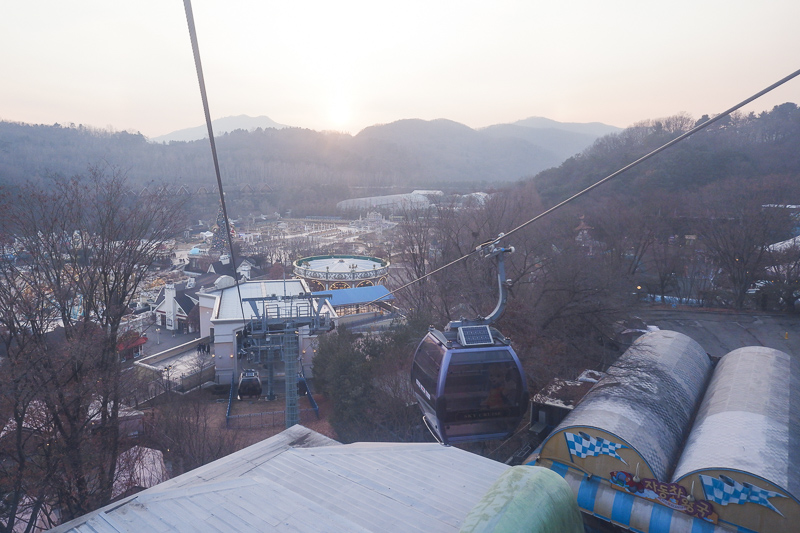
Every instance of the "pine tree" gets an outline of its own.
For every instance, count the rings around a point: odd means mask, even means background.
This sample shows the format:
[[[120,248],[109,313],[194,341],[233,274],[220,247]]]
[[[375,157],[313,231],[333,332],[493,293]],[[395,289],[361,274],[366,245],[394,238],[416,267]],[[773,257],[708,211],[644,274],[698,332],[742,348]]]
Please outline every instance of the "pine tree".
[[[212,228],[213,234],[211,245],[211,251],[217,252],[221,252],[225,250],[227,246],[227,238],[225,234],[225,230],[226,226],[224,217],[222,207],[220,206],[214,227]],[[232,235],[235,235],[235,229],[233,224],[229,219],[228,223]]]

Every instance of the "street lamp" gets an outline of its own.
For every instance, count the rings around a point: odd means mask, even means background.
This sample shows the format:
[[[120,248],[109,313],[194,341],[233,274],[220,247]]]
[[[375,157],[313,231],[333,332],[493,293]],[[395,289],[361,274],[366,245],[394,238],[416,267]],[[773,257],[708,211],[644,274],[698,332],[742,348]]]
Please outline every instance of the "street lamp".
[[[170,375],[172,367],[172,365],[167,365],[162,371],[166,373],[167,385],[167,392],[171,391],[171,382]]]

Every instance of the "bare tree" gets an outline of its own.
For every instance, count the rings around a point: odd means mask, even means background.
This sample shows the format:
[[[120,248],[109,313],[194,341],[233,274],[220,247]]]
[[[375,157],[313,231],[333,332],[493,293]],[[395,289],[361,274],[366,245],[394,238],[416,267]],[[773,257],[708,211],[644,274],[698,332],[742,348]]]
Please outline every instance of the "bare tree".
[[[174,197],[169,201],[157,196],[129,198],[124,178],[118,171],[108,176],[93,168],[87,177],[53,178],[46,184],[30,184],[17,191],[9,191],[5,198],[2,231],[10,245],[0,267],[7,313],[23,317],[24,322],[15,324],[7,317],[4,332],[11,353],[29,346],[33,353],[18,372],[30,385],[32,401],[41,402],[48,415],[47,467],[51,473],[47,481],[47,500],[59,510],[64,521],[85,513],[110,501],[122,439],[119,428],[121,401],[126,396],[117,349],[121,322],[138,287],[163,242],[182,229]],[[33,307],[37,313],[22,314]],[[10,356],[3,366],[12,365]]]
[[[700,235],[713,260],[723,274],[721,282],[730,292],[733,306],[737,309],[743,308],[748,290],[754,281],[763,278],[766,265],[767,250],[770,244],[786,236],[791,225],[786,209],[775,209],[767,206],[774,197],[775,192],[751,185],[744,181],[737,180],[707,188],[701,198],[704,217],[700,221]]]
[[[631,205],[616,197],[604,198],[602,204],[590,211],[590,222],[594,229],[593,234],[595,238],[602,242],[602,250],[619,263],[620,275],[633,276],[641,269],[645,255],[654,242],[655,232],[653,225],[653,215],[651,206],[639,204]]]
[[[200,397],[195,392],[186,395],[172,394],[169,399],[156,409],[152,423],[148,431],[158,448],[165,450],[167,454],[177,465],[178,473],[183,473],[234,452],[239,449],[239,432],[224,427],[211,413],[212,405]]]
[[[796,241],[785,246],[769,246],[768,251],[768,266],[766,270],[766,278],[770,283],[761,288],[768,298],[774,297],[775,303],[788,312],[793,313],[798,311],[796,302],[800,297],[800,245]]]
[[[402,211],[403,219],[397,229],[399,251],[395,255],[395,264],[402,267],[399,273],[398,280],[402,285],[421,278],[432,270],[432,242],[433,236],[432,219],[434,211],[430,209],[407,208]],[[398,295],[410,313],[418,315],[428,312],[430,298],[428,286],[430,282],[426,279],[415,284],[413,289],[404,291]]]
[[[679,282],[681,271],[686,259],[679,245],[675,241],[671,242],[670,238],[656,239],[651,246],[650,265],[652,266],[655,273],[657,285],[657,292],[663,303],[667,294],[678,294],[680,285]]]

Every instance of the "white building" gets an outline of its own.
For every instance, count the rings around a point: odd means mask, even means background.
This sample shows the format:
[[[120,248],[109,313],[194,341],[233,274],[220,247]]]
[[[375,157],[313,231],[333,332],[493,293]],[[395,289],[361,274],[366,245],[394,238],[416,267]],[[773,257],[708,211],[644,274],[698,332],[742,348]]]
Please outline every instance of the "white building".
[[[216,284],[217,290],[199,294],[200,337],[212,336],[214,345],[214,358],[216,369],[216,379],[218,383],[230,383],[233,376],[238,377],[243,368],[262,369],[237,355],[236,334],[244,329],[245,325],[258,316],[266,315],[270,318],[308,317],[319,305],[319,299],[302,298],[301,295],[311,292],[303,280],[263,280],[240,283],[238,292],[232,277],[223,276]],[[311,334],[307,326],[298,327],[299,335],[299,348],[302,359],[304,352],[313,353],[312,346],[315,336]],[[337,317],[332,305],[326,302],[322,305],[321,314],[333,320]],[[300,363],[305,366],[310,365],[311,361],[303,359]],[[264,299],[260,301],[246,301],[251,298]]]
[[[392,210],[413,209],[425,209],[431,206],[431,203],[427,196],[415,192],[411,193],[350,199],[338,202],[336,208],[340,211],[368,211],[380,208]]]

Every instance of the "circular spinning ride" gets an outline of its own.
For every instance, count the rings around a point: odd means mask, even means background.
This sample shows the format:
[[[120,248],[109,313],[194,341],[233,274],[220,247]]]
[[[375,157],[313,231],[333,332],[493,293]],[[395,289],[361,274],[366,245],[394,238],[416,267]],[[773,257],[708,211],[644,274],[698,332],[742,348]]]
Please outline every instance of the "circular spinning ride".
[[[380,258],[355,255],[326,255],[302,258],[297,260],[293,263],[295,277],[305,280],[312,291],[322,291],[381,285],[385,285],[389,270],[389,262]]]

